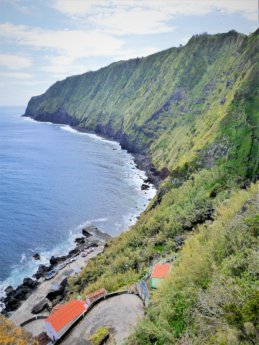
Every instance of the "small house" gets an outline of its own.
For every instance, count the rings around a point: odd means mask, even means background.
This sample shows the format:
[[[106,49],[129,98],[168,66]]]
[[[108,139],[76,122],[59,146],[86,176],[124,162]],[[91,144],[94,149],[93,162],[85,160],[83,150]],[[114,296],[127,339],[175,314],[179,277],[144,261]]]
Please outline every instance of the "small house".
[[[107,291],[103,288],[99,288],[101,289],[95,291],[91,293],[86,297],[86,301],[87,305],[89,305],[94,302],[94,301],[98,299],[106,296],[107,295]]]
[[[45,321],[45,327],[47,334],[52,341],[56,341],[56,340],[61,338],[72,325],[85,313],[87,309],[87,304],[83,301],[77,300],[73,300],[63,305],[59,305],[56,309]]]
[[[167,263],[162,263],[164,264],[156,264],[153,269],[151,274],[150,283],[150,287],[155,289],[159,287],[167,276],[169,275],[171,268],[171,264]]]

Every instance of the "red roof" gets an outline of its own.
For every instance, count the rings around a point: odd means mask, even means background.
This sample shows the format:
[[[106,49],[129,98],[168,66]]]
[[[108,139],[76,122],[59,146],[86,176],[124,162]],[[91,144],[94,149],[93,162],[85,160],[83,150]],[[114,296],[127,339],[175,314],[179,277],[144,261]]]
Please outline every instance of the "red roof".
[[[88,295],[88,296],[86,297],[90,299],[95,298],[106,295],[107,293],[107,292],[104,288],[100,288],[100,289],[93,292]]]
[[[79,316],[87,309],[84,301],[76,300],[72,300],[64,305],[46,319],[46,322],[50,323],[55,330],[57,332],[58,332],[64,327],[70,323],[74,320]]]
[[[167,263],[163,264],[156,264],[153,269],[151,276],[151,278],[164,278],[169,275],[169,273],[171,268],[171,264]]]

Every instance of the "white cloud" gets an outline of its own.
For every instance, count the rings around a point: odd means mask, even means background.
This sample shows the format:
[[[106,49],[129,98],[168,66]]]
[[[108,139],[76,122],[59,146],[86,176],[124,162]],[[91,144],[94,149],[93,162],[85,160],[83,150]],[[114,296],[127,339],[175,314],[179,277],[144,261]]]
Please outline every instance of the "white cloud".
[[[0,24],[0,36],[5,40],[11,41],[18,44],[29,46],[40,49],[51,49],[65,55],[73,58],[95,56],[108,56],[113,54],[122,47],[123,41],[106,34],[94,31],[74,30],[70,30],[66,29],[62,30],[46,30],[36,27],[31,27],[24,25],[17,25],[10,23]]]
[[[239,13],[248,19],[253,20],[257,20],[257,0],[163,0],[157,1],[147,0],[143,1],[135,0],[130,1],[116,0],[105,1],[77,0],[56,0],[52,5],[55,9],[73,19],[79,19],[84,20],[93,25],[98,25],[106,32],[111,32],[119,34],[147,34],[171,31],[173,29],[167,22],[177,15],[204,15],[216,10],[219,10],[226,13]]]
[[[28,57],[19,55],[5,54],[0,54],[0,66],[3,66],[9,68],[7,69],[17,70],[27,68],[32,66],[32,60]]]
[[[0,79],[5,82],[11,79],[25,80],[32,79],[33,77],[33,75],[29,73],[19,72],[0,72]]]

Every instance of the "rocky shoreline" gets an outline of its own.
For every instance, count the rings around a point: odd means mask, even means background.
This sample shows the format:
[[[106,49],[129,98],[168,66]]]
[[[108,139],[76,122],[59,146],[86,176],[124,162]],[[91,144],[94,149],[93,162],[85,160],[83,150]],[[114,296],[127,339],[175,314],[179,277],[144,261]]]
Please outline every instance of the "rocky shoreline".
[[[108,126],[97,125],[95,129],[93,130],[80,126],[78,120],[68,114],[63,110],[59,110],[52,114],[45,113],[34,115],[26,113],[21,116],[28,117],[39,122],[50,122],[54,124],[67,125],[76,130],[83,133],[95,134],[105,139],[117,141],[123,149],[127,150],[133,157],[137,168],[146,172],[147,178],[144,182],[153,184],[157,188],[160,184],[169,174],[169,171],[166,167],[159,171],[153,165],[149,156],[145,150],[140,149],[136,143],[131,142],[125,133],[118,132],[116,133]]]
[[[91,247],[105,246],[110,237],[109,235],[102,232],[94,226],[90,226],[82,229],[82,236],[75,239],[76,246],[70,250],[68,254],[56,257],[52,256],[49,260],[49,265],[40,264],[36,273],[31,277],[24,278],[23,283],[16,288],[9,286],[5,289],[5,297],[0,298],[0,302],[4,307],[0,312],[6,316],[9,316],[20,307],[45,279],[46,275],[50,274],[57,269],[59,265],[66,264],[70,260],[76,257],[83,251]],[[78,123],[72,118],[65,114],[62,114],[61,118],[52,118],[43,114],[39,117],[35,117],[25,114],[24,116],[40,122],[51,122],[55,124],[68,125],[74,129],[81,132],[100,135],[102,137],[109,140],[115,140],[120,143],[121,147],[131,153],[137,168],[145,171],[147,178],[143,180],[141,187],[142,192],[149,189],[151,184],[158,187],[161,182],[167,175],[167,171],[157,171],[147,156],[147,155],[127,144],[127,140],[122,141],[118,136],[115,136],[110,133],[106,133],[100,130],[93,132],[78,126]],[[53,296],[48,296],[47,300],[41,301],[40,305],[35,307],[35,311],[41,310],[42,307],[47,307],[49,300],[59,300],[65,298],[67,282],[65,280],[60,284],[60,288],[54,292]],[[35,253],[31,256],[36,260],[40,260],[40,253]]]
[[[36,273],[31,277],[24,278],[23,283],[19,285],[16,289],[9,285],[5,290],[6,296],[1,298],[0,302],[4,304],[4,308],[0,312],[6,316],[10,316],[10,313],[18,309],[21,305],[37,288],[46,278],[47,275],[58,271],[59,267],[64,267],[74,260],[84,251],[91,248],[95,248],[100,246],[104,246],[111,237],[107,234],[101,231],[93,225],[91,225],[82,229],[82,236],[75,239],[75,247],[69,251],[67,255],[56,257],[52,256],[49,261],[49,265],[40,264]],[[67,281],[63,280],[57,290],[52,292],[50,297],[49,293],[45,304],[43,300],[40,306],[35,306],[35,314],[44,307],[47,307],[47,300],[52,302],[55,298],[57,302],[65,297],[66,291]],[[34,253],[33,258],[37,260],[40,256],[40,253]]]

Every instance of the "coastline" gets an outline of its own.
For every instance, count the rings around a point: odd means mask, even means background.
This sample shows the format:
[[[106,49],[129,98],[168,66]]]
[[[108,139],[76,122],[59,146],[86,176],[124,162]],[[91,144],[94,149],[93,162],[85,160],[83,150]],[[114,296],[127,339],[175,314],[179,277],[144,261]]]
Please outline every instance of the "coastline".
[[[25,277],[23,283],[16,288],[15,289],[10,286],[7,287],[6,297],[0,299],[0,303],[4,301],[7,296],[8,298],[5,302],[11,299],[11,301],[13,304],[12,310],[3,310],[3,313],[8,316],[12,313],[18,310],[27,301],[29,297],[35,293],[42,284],[42,274],[51,271],[55,265],[59,264],[66,260],[70,257],[75,254],[73,251],[75,248],[68,253],[64,253],[63,256],[58,257],[54,258],[57,259],[57,263],[53,265],[50,261],[50,265],[47,269],[43,269],[40,275],[37,276],[40,267],[38,267],[38,271],[33,275],[33,278],[38,278],[35,280],[30,277]],[[118,142],[113,138],[102,135],[102,136],[96,133],[90,132],[86,130],[75,126],[71,128],[76,131],[81,132],[88,134],[93,134],[105,139],[108,140]],[[141,177],[140,178],[142,181],[143,191],[150,188],[155,189],[152,183],[154,181],[147,176],[146,180]],[[124,230],[126,231],[133,225],[135,224],[138,218],[141,213],[137,212],[138,215],[130,216],[128,220],[128,227]],[[143,170],[143,165],[140,166],[140,155],[137,160],[135,153],[129,152],[132,156],[136,165],[137,169]],[[14,296],[18,296],[19,303],[15,305]],[[145,174],[148,175],[147,170],[145,170]],[[145,208],[141,211],[141,212],[145,212]],[[33,117],[32,120],[37,121]],[[57,125],[63,125],[62,123]],[[44,266],[43,264],[39,266]],[[148,183],[148,187],[146,187]],[[83,247],[81,251],[84,249]]]
[[[51,309],[56,305],[63,302],[67,294],[66,288],[67,278],[76,275],[87,265],[88,261],[95,257],[103,251],[104,246],[99,246],[91,253],[86,257],[81,256],[70,264],[69,267],[65,267],[59,271],[57,275],[52,280],[46,280],[40,284],[20,306],[20,307],[11,314],[9,318],[14,323],[19,326],[26,321],[38,316],[48,317]],[[44,320],[40,320],[37,322],[30,323],[24,327],[26,330],[31,332],[34,336],[46,330],[44,328]],[[57,286],[61,289],[54,291],[53,287]]]
[[[31,119],[37,122],[42,122],[60,125],[66,125],[79,132],[89,134],[93,134],[107,140],[116,142],[120,145],[122,149],[125,149],[128,153],[132,155],[137,168],[144,171],[147,176],[146,182],[151,184],[157,189],[163,180],[168,176],[169,172],[166,168],[159,171],[155,168],[148,154],[145,150],[141,150],[136,144],[130,143],[128,139],[122,133],[114,134],[111,128],[106,128],[105,126],[99,125],[93,130],[80,126],[77,120],[73,117],[64,112],[58,111],[52,114],[47,113],[39,114],[35,116],[26,113],[27,109],[26,108],[25,114],[21,115],[22,117],[26,117]]]
[[[36,273],[29,277],[24,278],[23,283],[16,288],[9,286],[5,289],[6,295],[2,300],[6,307],[0,312],[8,317],[12,317],[12,315],[17,314],[21,307],[35,294],[39,294],[41,290],[41,297],[45,293],[47,296],[47,291],[50,290],[50,285],[55,284],[62,285],[62,288],[55,290],[54,298],[60,296],[62,300],[65,296],[65,290],[66,284],[60,280],[60,277],[66,278],[74,275],[80,272],[83,267],[84,263],[88,261],[95,254],[99,254],[104,248],[111,236],[101,231],[95,225],[91,225],[81,229],[82,234],[74,240],[75,245],[73,249],[61,256],[52,256],[49,260],[49,264],[47,265],[40,264]],[[63,270],[69,268],[65,276],[59,275]],[[36,260],[40,257],[40,253],[34,253],[34,259]],[[45,291],[42,287],[43,284],[46,288]]]

